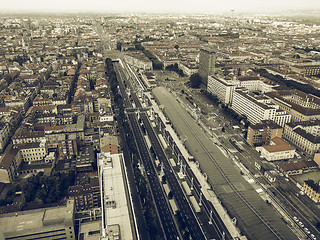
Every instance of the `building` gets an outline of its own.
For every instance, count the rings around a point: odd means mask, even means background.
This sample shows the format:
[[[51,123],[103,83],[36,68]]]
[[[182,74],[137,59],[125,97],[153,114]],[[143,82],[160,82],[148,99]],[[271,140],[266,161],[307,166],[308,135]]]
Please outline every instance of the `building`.
[[[70,186],[69,190],[69,194],[68,194],[70,198],[74,199],[76,212],[77,211],[81,211],[88,210],[101,207],[101,199],[100,194],[99,179],[97,178],[93,178],[90,183],[91,184],[80,185]]]
[[[320,64],[316,65],[309,65],[297,66],[293,66],[292,65],[291,70],[301,75],[308,76],[315,76],[320,74]]]
[[[297,175],[312,171],[319,168],[318,164],[314,161],[297,161],[299,162],[294,162],[280,163],[278,166],[279,170],[284,174],[287,176],[288,175]]]
[[[8,240],[10,239],[29,240],[44,239],[48,240],[61,239],[71,240],[75,239],[74,226],[74,200],[68,200],[67,205],[63,206],[48,208],[43,208],[34,210],[15,212],[17,213],[0,214],[0,239]]]
[[[207,85],[208,77],[209,75],[213,75],[215,72],[215,67],[216,53],[212,50],[202,48],[201,50],[200,48],[199,65],[199,74],[202,78],[203,83],[206,85]]]
[[[269,145],[265,145],[258,147],[256,147],[256,149],[261,155],[263,157],[268,161],[273,161],[285,159],[290,159],[294,157],[295,149],[295,148],[291,146],[280,138],[276,137],[271,140]]]
[[[46,140],[39,142],[27,143],[14,145],[21,150],[20,151],[22,158],[23,161],[29,163],[38,163],[43,162],[48,150],[46,144]]]
[[[145,70],[153,70],[153,67],[152,62],[145,54],[140,51],[128,51],[126,52],[125,53],[125,58],[127,63],[137,68]]]
[[[231,107],[237,114],[246,116],[248,121],[252,124],[256,124],[261,122],[263,120],[274,120],[276,116],[276,106],[272,104],[271,103],[269,99],[269,101],[265,98],[259,95],[249,94],[240,89],[237,89],[233,94],[232,105]]]
[[[292,116],[291,121],[298,122],[303,121],[307,121],[311,120],[320,119],[320,98],[310,94],[307,94],[298,90],[283,90],[281,91],[275,91],[267,93],[266,92],[266,96],[271,99],[274,103],[278,105],[280,109],[285,111]]]
[[[230,104],[232,101],[232,96],[234,91],[236,87],[236,85],[234,81],[221,79],[215,76],[210,75],[209,77],[208,75],[207,90],[207,91],[218,97],[217,98],[223,103],[226,104]]]
[[[20,151],[20,149],[10,144],[2,156],[0,160],[0,182],[5,183],[11,183],[15,178],[18,173],[18,169],[20,165],[22,162],[22,157]]]
[[[40,142],[45,140],[44,131],[29,131],[24,129],[20,127],[15,133],[12,138],[12,139],[13,144],[20,144],[36,142]]]
[[[276,137],[282,138],[283,128],[280,126],[271,121],[262,121],[262,123],[251,125],[248,127],[247,136],[247,143],[252,146],[265,145],[269,144],[271,139],[275,138]]]
[[[303,190],[307,196],[313,200],[314,202],[318,203],[320,200],[320,188],[319,183],[316,183],[312,180],[306,180],[305,182],[304,180]]]
[[[276,113],[274,121],[276,123],[282,127],[284,127],[284,125],[291,122],[291,115],[287,113],[287,112],[283,110],[278,109],[277,108]]]
[[[6,147],[10,137],[11,133],[9,124],[1,122],[0,123],[0,153],[4,151],[5,147]]]
[[[133,232],[131,222],[131,216],[129,213],[129,200],[126,193],[125,182],[124,182],[126,178],[125,173],[123,170],[123,154],[98,153],[98,166],[100,182],[101,199],[102,205],[102,225],[101,238],[104,239],[124,239],[128,240],[133,239]],[[113,227],[114,228],[119,229],[115,232],[111,231]],[[118,236],[114,236],[114,235],[117,232]]]
[[[312,155],[317,152],[320,148],[320,120],[314,120],[314,121],[292,122],[288,124],[285,125],[284,130],[284,134],[283,132],[284,137],[300,149],[307,153],[307,154]]]

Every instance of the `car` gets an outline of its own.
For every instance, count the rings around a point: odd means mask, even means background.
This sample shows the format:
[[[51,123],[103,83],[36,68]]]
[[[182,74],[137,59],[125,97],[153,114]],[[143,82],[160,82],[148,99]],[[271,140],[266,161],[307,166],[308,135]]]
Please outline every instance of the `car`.
[[[295,216],[293,218],[295,222],[299,222],[298,218]]]
[[[304,225],[301,221],[297,223],[299,224],[298,225],[303,228],[304,226]]]
[[[316,240],[316,237],[312,234],[309,236],[314,240]]]
[[[310,234],[310,230],[308,228],[304,228],[305,233]]]

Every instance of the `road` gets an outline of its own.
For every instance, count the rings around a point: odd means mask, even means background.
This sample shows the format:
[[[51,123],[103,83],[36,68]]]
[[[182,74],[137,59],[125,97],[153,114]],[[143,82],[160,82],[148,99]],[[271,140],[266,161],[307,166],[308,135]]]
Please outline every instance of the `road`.
[[[161,226],[164,233],[166,239],[171,240],[176,240],[181,238],[181,235],[175,223],[171,209],[166,198],[166,195],[163,189],[159,179],[154,165],[150,155],[148,147],[145,141],[144,136],[141,129],[136,116],[136,113],[131,111],[127,113],[127,116],[132,129],[137,149],[144,168],[149,185],[152,196],[156,206],[157,214],[160,220]],[[119,63],[114,63],[115,69],[119,83],[120,91],[126,108],[132,108],[134,107],[128,97],[123,85],[123,83],[127,81],[126,77],[122,71],[121,66],[119,66]]]

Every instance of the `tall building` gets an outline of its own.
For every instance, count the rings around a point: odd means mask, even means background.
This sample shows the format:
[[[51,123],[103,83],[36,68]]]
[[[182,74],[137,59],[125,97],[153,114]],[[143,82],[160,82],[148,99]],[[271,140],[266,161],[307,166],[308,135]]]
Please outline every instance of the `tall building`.
[[[205,49],[200,49],[199,66],[199,74],[202,78],[204,84],[207,85],[208,77],[210,75],[214,74],[215,70],[215,64],[216,54],[213,50]]]

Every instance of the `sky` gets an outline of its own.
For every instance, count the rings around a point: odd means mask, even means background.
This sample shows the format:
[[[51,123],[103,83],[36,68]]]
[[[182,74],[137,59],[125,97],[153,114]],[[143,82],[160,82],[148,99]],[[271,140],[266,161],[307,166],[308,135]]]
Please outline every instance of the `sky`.
[[[246,11],[251,12],[267,12],[287,10],[318,9],[320,10],[320,0],[1,0],[0,9],[1,12],[21,12],[25,11],[30,12],[148,12],[157,12],[162,13],[166,12],[171,13],[208,13],[227,12],[234,8],[234,12],[242,12]]]

